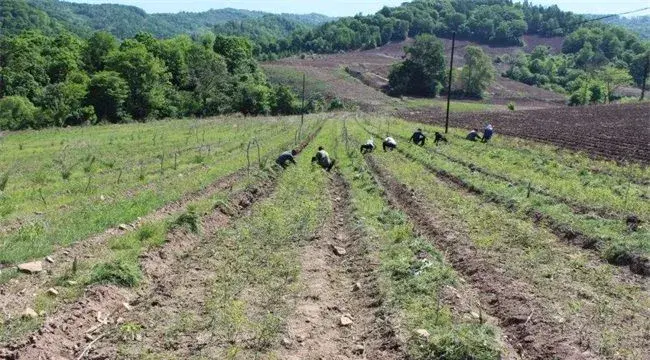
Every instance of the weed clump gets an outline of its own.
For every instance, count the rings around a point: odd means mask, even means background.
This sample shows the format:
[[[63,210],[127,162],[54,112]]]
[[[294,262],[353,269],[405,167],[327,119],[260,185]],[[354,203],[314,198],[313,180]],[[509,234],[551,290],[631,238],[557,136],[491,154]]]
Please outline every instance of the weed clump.
[[[198,215],[196,207],[192,206],[189,206],[186,212],[182,214],[175,220],[170,224],[170,229],[181,228],[185,227],[189,229],[192,233],[199,233],[200,222],[199,215]]]
[[[513,111],[515,110],[515,103],[513,102],[509,102],[507,105],[508,110]]]
[[[9,177],[10,175],[8,171],[0,175],[0,192],[4,192],[8,183]]]
[[[109,263],[100,264],[94,267],[89,283],[94,284],[94,283],[103,284],[113,284],[128,287],[134,287],[141,281],[142,275],[141,269],[136,264],[128,262],[124,260],[119,259]]]

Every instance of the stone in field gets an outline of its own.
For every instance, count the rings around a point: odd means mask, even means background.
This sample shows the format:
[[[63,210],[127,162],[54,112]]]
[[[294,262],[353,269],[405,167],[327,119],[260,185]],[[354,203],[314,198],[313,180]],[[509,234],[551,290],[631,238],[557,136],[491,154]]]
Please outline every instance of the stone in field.
[[[38,317],[38,315],[34,310],[30,308],[26,308],[21,315],[22,315],[23,318],[33,319]]]
[[[350,326],[353,324],[353,320],[351,319],[347,316],[342,316],[340,319],[340,325],[343,326]]]
[[[34,274],[41,272],[43,270],[41,261],[36,261],[34,262],[26,263],[18,265],[18,270],[25,273]]]
[[[419,336],[426,339],[427,338],[431,337],[430,336],[429,332],[425,329],[418,329],[414,331]]]
[[[58,290],[57,290],[53,288],[49,288],[47,291],[48,295],[54,296],[58,296],[59,294]]]
[[[345,248],[339,246],[331,245],[331,247],[334,253],[338,256],[342,256],[346,254],[347,252],[345,249]]]

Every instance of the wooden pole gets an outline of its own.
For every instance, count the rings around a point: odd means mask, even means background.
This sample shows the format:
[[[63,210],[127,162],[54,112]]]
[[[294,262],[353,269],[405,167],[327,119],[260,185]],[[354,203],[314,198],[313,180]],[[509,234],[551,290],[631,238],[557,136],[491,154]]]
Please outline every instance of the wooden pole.
[[[451,56],[449,74],[448,84],[447,99],[446,120],[445,121],[445,133],[448,133],[449,122],[450,104],[451,88],[452,84],[453,66],[454,55],[455,45],[455,32],[453,32],[452,35],[452,41]]]

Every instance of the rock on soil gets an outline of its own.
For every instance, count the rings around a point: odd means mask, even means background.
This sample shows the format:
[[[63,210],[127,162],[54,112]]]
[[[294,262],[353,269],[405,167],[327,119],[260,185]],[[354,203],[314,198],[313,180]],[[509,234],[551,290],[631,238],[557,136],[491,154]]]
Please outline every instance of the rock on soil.
[[[59,294],[59,293],[56,289],[52,288],[49,288],[47,291],[48,294],[52,296],[58,296]]]
[[[346,316],[342,316],[340,320],[340,325],[343,326],[350,326],[353,324],[353,320],[349,318],[351,317]]]
[[[345,249],[345,248],[339,246],[331,245],[331,247],[334,253],[338,256],[342,256],[346,254],[347,252]]]
[[[31,318],[31,319],[39,317],[38,316],[38,315],[34,310],[30,308],[26,308],[21,315],[22,315],[23,318]]]
[[[45,259],[48,263],[52,264],[56,262],[55,261],[51,256],[47,256]]]
[[[36,261],[34,262],[26,263],[18,265],[18,270],[24,273],[35,274],[40,272],[43,271],[42,263],[40,261]]]
[[[414,332],[419,336],[426,339],[430,337],[430,333],[425,329],[418,329]]]

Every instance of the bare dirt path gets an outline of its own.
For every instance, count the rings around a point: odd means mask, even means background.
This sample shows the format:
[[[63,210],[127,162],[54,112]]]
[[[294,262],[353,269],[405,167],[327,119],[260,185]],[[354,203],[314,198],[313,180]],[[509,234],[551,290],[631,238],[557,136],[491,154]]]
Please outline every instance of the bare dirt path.
[[[360,232],[353,229],[348,186],[340,174],[333,174],[329,191],[332,199],[334,212],[311,241],[302,248],[300,260],[302,267],[300,281],[305,287],[297,299],[295,315],[288,321],[286,338],[282,342],[285,348],[280,351],[280,358],[289,360],[314,359],[400,359],[406,357],[401,351],[399,342],[379,310],[380,303],[376,272],[376,260],[372,259]]]

